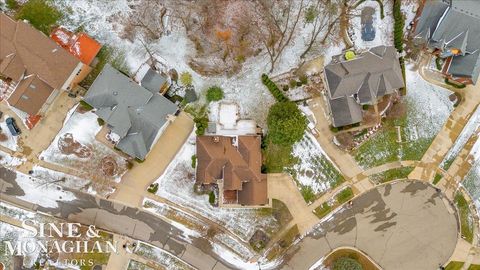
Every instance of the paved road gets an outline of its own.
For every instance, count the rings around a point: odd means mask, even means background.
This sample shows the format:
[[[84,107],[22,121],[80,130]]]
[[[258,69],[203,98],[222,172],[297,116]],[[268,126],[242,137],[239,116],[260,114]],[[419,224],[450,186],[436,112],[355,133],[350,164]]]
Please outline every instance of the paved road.
[[[72,222],[77,222],[88,225],[96,225],[97,228],[123,235],[146,242],[168,251],[199,269],[235,269],[235,267],[223,261],[215,254],[211,251],[211,246],[207,240],[199,238],[187,239],[183,236],[182,232],[159,217],[151,213],[100,198],[73,190],[67,190],[74,194],[78,199],[71,201],[57,201],[59,207],[51,208],[29,203],[18,198],[25,194],[22,188],[15,181],[17,173],[0,166],[0,201],[4,201],[14,205],[18,205],[31,210],[41,212],[65,220]]]
[[[283,269],[307,269],[332,250],[339,247],[352,246],[357,248],[364,252],[386,270],[437,269],[439,265],[447,262],[454,250],[458,239],[458,225],[454,211],[440,193],[428,184],[420,181],[403,181],[378,187],[356,198],[353,205],[350,209],[343,208],[330,219],[319,226],[288,252]]]

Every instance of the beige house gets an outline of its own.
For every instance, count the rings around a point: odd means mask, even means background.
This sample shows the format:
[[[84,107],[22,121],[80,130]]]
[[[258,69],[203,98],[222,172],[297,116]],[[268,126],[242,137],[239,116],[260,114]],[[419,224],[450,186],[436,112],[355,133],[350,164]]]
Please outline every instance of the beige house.
[[[91,68],[83,63],[48,37],[24,21],[15,21],[3,13],[0,13],[0,75],[10,86],[3,96],[16,114],[23,119],[29,128],[34,126],[28,124],[30,119],[38,119],[46,110],[61,90],[70,90],[90,72]]]

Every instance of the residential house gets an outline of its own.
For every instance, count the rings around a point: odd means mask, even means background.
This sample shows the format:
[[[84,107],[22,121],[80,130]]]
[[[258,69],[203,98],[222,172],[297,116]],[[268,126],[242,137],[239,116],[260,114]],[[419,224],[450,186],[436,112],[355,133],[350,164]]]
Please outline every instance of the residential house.
[[[94,39],[87,34],[82,32],[80,33],[74,33],[62,27],[58,27],[52,31],[50,35],[51,39],[55,41],[59,45],[73,55],[83,63],[90,66],[102,47],[102,45]]]
[[[398,89],[404,87],[404,82],[396,49],[392,46],[377,46],[357,56],[352,60],[346,60],[341,56],[334,57],[334,60],[324,68],[324,73],[326,85],[326,97],[333,127],[340,127],[360,123],[363,118],[362,105],[375,105],[383,96],[392,94]]]
[[[426,1],[423,6],[414,22],[414,41],[418,44],[423,44],[430,49],[437,56],[445,59],[442,71],[445,77],[457,82],[467,84],[474,84],[477,82],[480,72],[480,1],[466,0],[459,1],[447,0]]]
[[[168,76],[161,74],[150,67],[143,77],[140,83],[143,87],[153,92],[159,92],[163,94],[164,93],[168,90],[169,85],[170,85]]]
[[[252,207],[269,206],[266,175],[261,173],[262,160],[261,147],[261,129],[257,127],[256,121],[247,119],[240,119],[240,111],[237,103],[226,101],[222,101],[212,107],[211,116],[215,121],[210,122],[207,129],[206,135],[197,137],[197,154],[198,164],[196,173],[197,177],[197,183],[207,186],[215,185],[220,193],[218,199],[220,207],[245,206]]]
[[[197,136],[197,154],[198,164],[196,170],[196,182],[203,185],[217,185],[219,192],[219,205],[224,207],[233,206],[246,206],[248,207],[269,205],[267,179],[266,174],[261,173],[262,160],[261,147],[261,136],[257,135],[225,136],[208,135],[206,136]]]
[[[70,89],[88,74],[90,68],[69,53],[49,38],[24,21],[15,21],[3,13],[0,13],[0,75],[11,85],[6,92],[1,94],[15,113],[24,120],[28,127],[32,128],[60,91]]]
[[[151,149],[175,115],[179,109],[173,103],[157,92],[146,89],[122,73],[107,64],[92,84],[83,100],[94,107],[96,115],[100,118],[104,120],[110,130],[111,135],[110,138],[117,138],[114,142],[117,148],[132,157],[137,159],[144,160]]]

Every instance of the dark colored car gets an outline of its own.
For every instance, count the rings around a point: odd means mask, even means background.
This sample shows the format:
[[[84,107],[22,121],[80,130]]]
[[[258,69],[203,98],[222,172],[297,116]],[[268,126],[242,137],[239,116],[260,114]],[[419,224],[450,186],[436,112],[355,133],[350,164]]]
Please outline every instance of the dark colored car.
[[[362,29],[362,39],[365,41],[373,41],[375,38],[375,29],[372,23],[368,23],[364,25]]]
[[[6,124],[8,128],[13,136],[17,136],[21,134],[21,131],[17,125],[14,118],[10,117],[6,119]]]

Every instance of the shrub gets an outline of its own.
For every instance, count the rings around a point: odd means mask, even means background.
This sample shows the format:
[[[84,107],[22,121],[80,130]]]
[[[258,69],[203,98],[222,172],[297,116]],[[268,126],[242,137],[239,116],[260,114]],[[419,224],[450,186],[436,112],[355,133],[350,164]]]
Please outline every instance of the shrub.
[[[191,160],[191,164],[192,168],[196,168],[197,157],[196,155],[192,155]]]
[[[269,138],[272,143],[285,146],[289,146],[302,139],[307,125],[306,118],[300,111],[294,102],[280,102],[273,105],[270,109],[267,118],[267,122],[269,133]]]
[[[193,79],[192,80],[192,75],[188,72],[182,72],[180,75],[180,82],[185,86],[192,85]]]
[[[215,194],[212,190],[209,194],[209,203],[212,205],[214,205],[216,200],[215,195]]]
[[[262,83],[267,87],[270,92],[278,102],[284,102],[288,101],[288,99],[280,90],[274,82],[270,80],[270,79],[266,74],[262,74],[261,79],[262,79]]]
[[[194,120],[196,127],[196,134],[199,136],[204,135],[206,130],[208,127],[208,119],[206,116],[202,116],[200,117],[195,117]]]
[[[6,0],[6,5],[8,9],[13,10],[17,10],[19,7],[19,5],[17,1],[15,0]]]
[[[129,160],[127,160],[126,163],[126,168],[129,170],[133,168],[134,164],[134,163]]]
[[[81,99],[80,104],[84,110],[89,111],[93,109],[93,106],[92,106],[83,100],[82,101]]]
[[[158,183],[154,183],[150,185],[147,190],[149,193],[156,194],[157,190],[158,192],[159,185]]]
[[[283,91],[288,91],[289,89],[289,85],[283,85],[282,88]]]
[[[208,88],[206,97],[208,102],[217,101],[223,99],[224,95],[222,88],[221,88],[217,86],[213,86],[209,88]]]
[[[296,80],[293,79],[289,81],[289,84],[291,88],[295,88],[296,86]]]
[[[16,19],[23,20],[29,20],[30,24],[40,31],[49,36],[51,30],[63,16],[61,12],[51,5],[50,1],[40,0],[30,0],[23,5],[20,9],[16,16]]]
[[[465,88],[466,86],[465,84],[455,83],[457,82],[452,82],[447,78],[444,79],[444,80],[446,84],[454,87],[460,89]]]
[[[304,85],[308,83],[308,77],[305,75],[301,75],[299,78],[300,81],[302,85]]]
[[[97,118],[97,121],[99,126],[103,126],[105,123],[105,121],[103,119],[99,118]]]
[[[363,270],[363,268],[360,263],[356,260],[352,258],[346,257],[339,257],[333,264],[333,270]]]
[[[310,5],[305,11],[305,23],[313,23],[318,14],[318,12],[315,6],[314,5]]]

